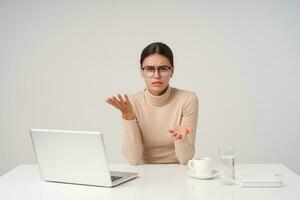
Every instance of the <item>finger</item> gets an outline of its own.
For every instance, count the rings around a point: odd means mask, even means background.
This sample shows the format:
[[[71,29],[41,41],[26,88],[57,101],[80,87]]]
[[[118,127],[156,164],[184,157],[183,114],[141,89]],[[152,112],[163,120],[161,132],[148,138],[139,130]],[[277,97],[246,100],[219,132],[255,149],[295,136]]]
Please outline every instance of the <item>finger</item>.
[[[175,133],[172,135],[172,138],[175,142],[177,135],[176,133]]]
[[[183,137],[179,134],[178,134],[175,136],[175,140],[181,139]]]
[[[112,97],[112,99],[115,103],[120,105],[120,102],[117,97],[113,96],[115,97]]]
[[[169,129],[169,131],[168,129],[169,133],[174,133],[176,131],[173,129]]]
[[[169,129],[172,131],[170,133],[174,140],[176,138],[181,134],[178,132],[174,129]]]
[[[118,94],[118,98],[121,103],[121,104],[125,104],[125,102],[123,98],[120,94]]]
[[[192,127],[188,127],[186,128],[188,132],[188,133],[192,133],[193,132],[193,128]]]
[[[106,98],[106,102],[109,104],[114,106],[114,103],[112,99],[111,98],[108,98],[107,100]]]
[[[122,106],[122,107],[126,108],[127,105],[124,100],[122,96],[119,94],[118,96],[118,100]]]
[[[180,131],[179,133],[176,129],[169,129],[172,131],[170,132],[172,136],[180,135]]]
[[[113,98],[112,96],[112,99],[115,105],[121,110],[123,109],[123,107],[120,103],[118,99],[114,96]]]
[[[179,135],[181,135],[182,138],[182,135],[186,135],[187,134],[187,130],[182,126],[178,126],[176,129],[176,131],[177,131]]]
[[[125,99],[125,103],[129,104],[130,106],[131,104],[129,98],[127,94],[124,95]]]
[[[105,101],[105,102],[109,103],[111,99],[109,98],[108,97]]]
[[[191,133],[193,132],[193,128],[186,126],[179,126],[179,128],[181,132],[186,134]]]
[[[121,110],[119,106],[115,104],[115,102],[110,98],[111,99],[107,99],[106,102],[112,106],[118,109],[119,110]]]

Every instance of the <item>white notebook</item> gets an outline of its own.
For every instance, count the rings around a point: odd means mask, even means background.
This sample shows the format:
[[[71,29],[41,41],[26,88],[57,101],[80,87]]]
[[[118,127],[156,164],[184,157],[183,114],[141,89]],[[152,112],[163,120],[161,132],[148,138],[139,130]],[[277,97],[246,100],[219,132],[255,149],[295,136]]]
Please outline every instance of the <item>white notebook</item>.
[[[246,173],[242,173],[244,174],[239,174],[240,186],[243,187],[248,187],[267,188],[280,187],[283,185],[281,180],[280,177],[273,174],[262,174]]]

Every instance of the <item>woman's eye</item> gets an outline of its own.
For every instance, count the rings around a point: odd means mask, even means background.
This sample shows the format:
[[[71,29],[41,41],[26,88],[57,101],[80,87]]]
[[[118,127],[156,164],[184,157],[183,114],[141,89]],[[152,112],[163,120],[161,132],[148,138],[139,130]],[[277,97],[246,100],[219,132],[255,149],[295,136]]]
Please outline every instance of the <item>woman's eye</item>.
[[[144,69],[147,71],[151,71],[151,72],[155,70],[156,69],[152,67],[148,67]]]
[[[163,67],[159,69],[161,70],[160,71],[164,72],[169,70],[169,68],[167,67]]]

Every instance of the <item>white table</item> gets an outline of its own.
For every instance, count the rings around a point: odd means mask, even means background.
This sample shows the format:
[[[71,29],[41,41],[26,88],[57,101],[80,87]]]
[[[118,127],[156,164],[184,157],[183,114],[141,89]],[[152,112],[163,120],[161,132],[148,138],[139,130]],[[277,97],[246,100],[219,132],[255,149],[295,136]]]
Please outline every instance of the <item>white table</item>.
[[[140,200],[141,199],[157,200],[161,199],[165,200],[169,199],[174,200],[198,199],[211,200],[211,199],[220,200],[234,199],[239,200],[245,199],[254,200],[300,200],[300,177],[283,165],[275,164],[242,164],[237,166],[237,171],[253,171],[281,173],[284,186],[280,188],[242,188],[238,185],[230,186],[224,186],[219,183],[219,178],[208,180],[198,180],[187,176],[187,166],[172,164],[162,164],[160,165],[143,165],[139,166],[117,165],[112,165],[110,169],[138,172],[140,177],[113,188],[105,188],[92,186],[88,186],[58,183],[45,182],[40,179],[39,173],[37,165],[21,165],[0,177],[0,200],[19,200],[23,199],[34,200],[64,200],[68,199],[72,200],[83,199],[93,200],[120,199]]]

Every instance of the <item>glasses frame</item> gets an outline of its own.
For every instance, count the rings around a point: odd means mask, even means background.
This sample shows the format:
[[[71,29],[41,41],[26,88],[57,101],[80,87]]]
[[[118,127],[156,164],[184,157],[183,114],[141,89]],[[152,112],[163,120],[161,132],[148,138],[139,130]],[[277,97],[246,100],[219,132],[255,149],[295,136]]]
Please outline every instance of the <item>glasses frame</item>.
[[[141,71],[142,70],[144,75],[149,78],[152,78],[154,76],[156,71],[158,71],[159,75],[163,77],[168,77],[166,76],[170,75],[170,71],[173,71],[173,66],[161,65],[163,66],[158,66],[158,68],[156,68],[153,66],[149,66],[141,67]],[[154,67],[155,69],[152,75],[153,76],[148,76],[146,75],[144,70],[146,70],[144,69],[148,67]],[[167,67],[169,69],[169,73],[167,75],[163,76],[161,75],[161,71],[160,71],[162,67]]]

